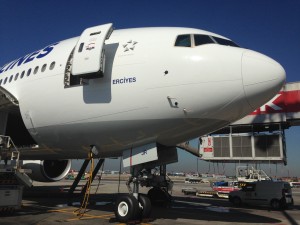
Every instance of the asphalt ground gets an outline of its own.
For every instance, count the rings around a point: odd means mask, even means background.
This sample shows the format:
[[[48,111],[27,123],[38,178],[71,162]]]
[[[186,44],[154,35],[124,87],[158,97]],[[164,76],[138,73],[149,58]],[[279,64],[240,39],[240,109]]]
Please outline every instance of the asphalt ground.
[[[82,216],[78,215],[78,210],[83,196],[79,194],[85,183],[81,181],[74,197],[69,197],[67,192],[72,182],[64,180],[56,183],[34,183],[34,187],[28,190],[24,190],[22,208],[13,214],[1,214],[0,219],[0,225],[6,225],[15,224],[30,225],[37,224],[41,225],[52,224],[76,225],[83,224],[87,224],[91,225],[96,224],[121,224],[115,218],[113,210],[116,197],[118,192],[123,193],[127,193],[127,189],[124,181],[119,182],[116,180],[102,180],[100,185],[98,181],[94,181],[92,185],[89,204],[88,204],[86,213]],[[275,211],[266,206],[252,206],[234,207],[229,203],[228,199],[207,198],[192,196],[186,196],[182,194],[181,189],[185,187],[193,188],[194,187],[202,191],[210,190],[209,184],[187,184],[175,182],[172,194],[173,198],[171,204],[157,206],[153,206],[150,218],[146,218],[141,221],[130,221],[129,224],[188,224],[290,224],[295,225],[300,223],[300,189],[293,189],[293,196],[295,205],[292,209],[281,211]],[[141,193],[147,193],[148,188],[141,188]]]

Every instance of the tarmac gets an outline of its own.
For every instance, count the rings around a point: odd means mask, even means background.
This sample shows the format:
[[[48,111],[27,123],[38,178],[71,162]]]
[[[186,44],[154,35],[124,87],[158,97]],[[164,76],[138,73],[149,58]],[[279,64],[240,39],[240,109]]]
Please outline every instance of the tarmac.
[[[92,185],[89,204],[84,215],[78,215],[78,210],[83,196],[79,194],[85,182],[81,181],[74,197],[69,197],[67,192],[72,183],[69,179],[54,183],[40,183],[34,182],[34,187],[24,190],[22,208],[11,214],[1,214],[0,219],[0,224],[7,225],[14,224],[30,225],[37,224],[42,225],[53,224],[74,225],[87,224],[91,225],[95,224],[99,225],[104,224],[123,224],[116,221],[114,213],[114,202],[118,193],[128,193],[124,180],[120,182],[114,179],[108,180],[94,181]],[[278,224],[291,224],[293,225],[300,224],[300,188],[293,188],[294,208],[282,211],[276,211],[272,210],[267,206],[252,206],[233,207],[228,199],[208,198],[192,196],[185,196],[181,191],[182,188],[196,188],[202,191],[210,190],[209,184],[186,184],[179,181],[174,183],[172,194],[173,198],[171,203],[163,206],[153,206],[150,218],[146,218],[141,221],[131,221],[127,224],[170,224],[174,225],[191,224]],[[147,193],[148,188],[141,188],[141,193]]]

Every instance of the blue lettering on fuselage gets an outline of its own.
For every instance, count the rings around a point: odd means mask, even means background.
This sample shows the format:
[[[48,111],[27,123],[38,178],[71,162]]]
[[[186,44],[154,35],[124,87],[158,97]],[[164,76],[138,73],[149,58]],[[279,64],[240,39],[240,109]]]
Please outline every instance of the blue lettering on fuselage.
[[[33,61],[39,52],[40,51],[36,51],[32,53],[28,56],[30,57],[27,57],[27,58],[23,64],[25,64],[29,62]]]
[[[112,80],[112,84],[122,84],[131,83],[135,83],[136,81],[136,77],[123,77],[125,78],[114,79]]]
[[[23,64],[25,64],[29,62],[36,60],[34,59],[39,59],[44,57],[48,55],[54,48],[54,46],[58,44],[59,42],[52,44],[40,50],[36,51],[32,53],[22,57],[7,64],[0,68],[0,74],[13,68],[16,66],[17,67]]]

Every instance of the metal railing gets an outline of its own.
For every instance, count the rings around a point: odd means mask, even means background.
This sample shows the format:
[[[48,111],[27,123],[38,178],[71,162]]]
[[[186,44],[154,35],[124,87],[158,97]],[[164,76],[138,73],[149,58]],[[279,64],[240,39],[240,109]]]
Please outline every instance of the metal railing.
[[[14,167],[15,169],[19,168],[19,161],[20,153],[12,140],[9,136],[0,135],[0,163],[3,159],[6,166],[8,164],[8,160],[10,160],[10,165]]]

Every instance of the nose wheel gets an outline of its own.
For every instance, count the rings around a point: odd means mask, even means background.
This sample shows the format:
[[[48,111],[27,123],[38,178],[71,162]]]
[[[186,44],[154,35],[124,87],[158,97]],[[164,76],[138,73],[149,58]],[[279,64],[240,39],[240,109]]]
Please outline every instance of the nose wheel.
[[[114,211],[116,218],[119,222],[126,223],[126,222],[140,219],[147,218],[150,216],[151,210],[151,203],[147,195],[141,194],[139,194],[138,201],[133,195],[129,194],[128,194],[118,197],[115,203],[115,209]]]
[[[151,211],[152,207],[151,202],[147,195],[143,194],[139,194],[138,201],[139,201],[139,205],[141,210],[140,215],[141,218],[149,218]]]
[[[115,206],[115,213],[116,219],[120,222],[125,222],[136,219],[139,213],[139,204],[136,198],[132,195],[128,194],[129,195],[124,195],[117,198]]]
[[[157,203],[160,205],[165,204],[165,202],[170,202],[171,197],[168,192],[169,189],[172,188],[172,182],[166,179],[165,170],[165,164],[160,170],[160,174],[156,174],[152,171],[150,167],[146,169],[142,166],[139,165],[131,167],[131,175],[126,183],[129,193],[118,197],[115,203],[115,207],[114,211],[116,218],[119,222],[125,223],[132,222],[139,222],[144,219],[148,219],[151,213],[152,205]],[[144,187],[154,187],[148,193],[148,195],[139,193],[139,186]]]

